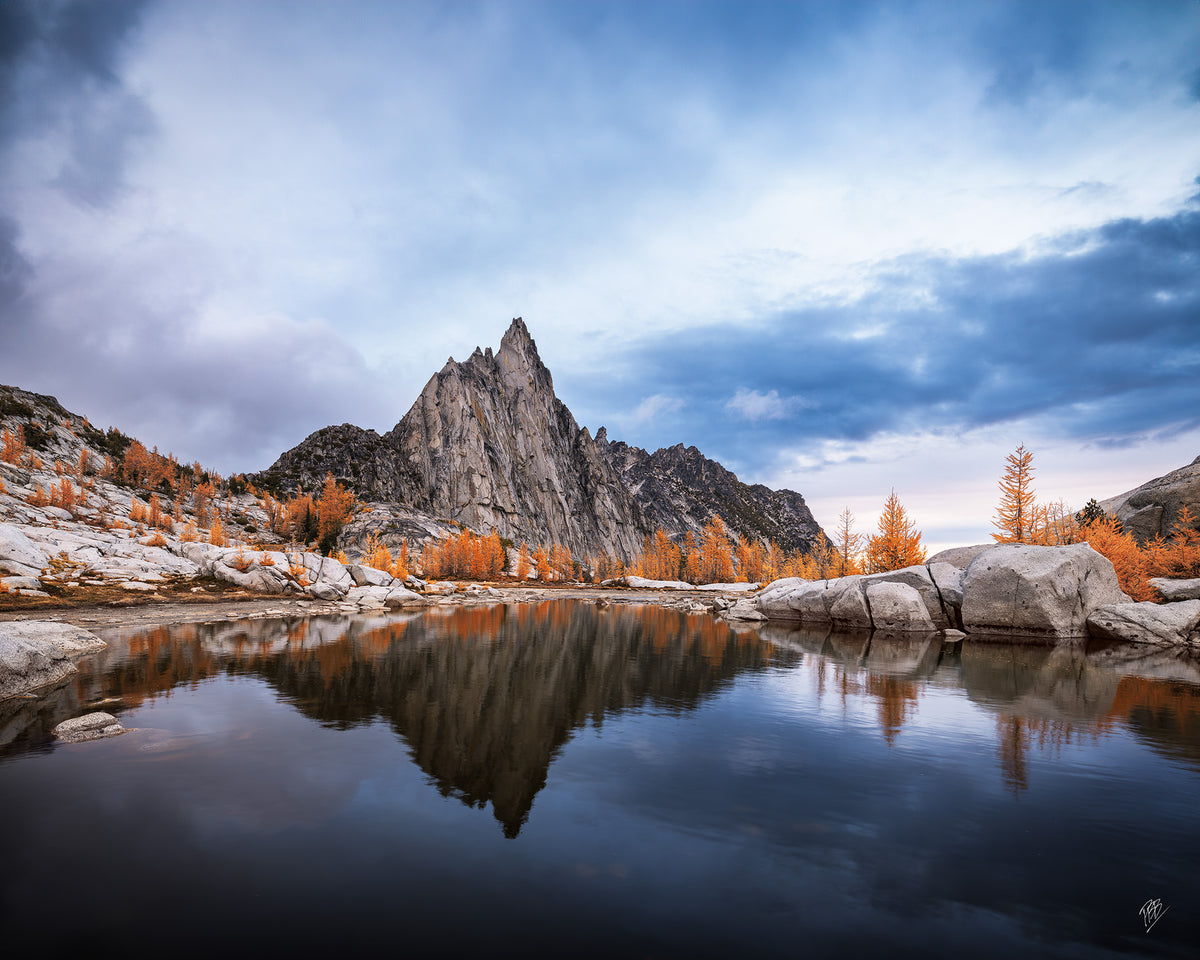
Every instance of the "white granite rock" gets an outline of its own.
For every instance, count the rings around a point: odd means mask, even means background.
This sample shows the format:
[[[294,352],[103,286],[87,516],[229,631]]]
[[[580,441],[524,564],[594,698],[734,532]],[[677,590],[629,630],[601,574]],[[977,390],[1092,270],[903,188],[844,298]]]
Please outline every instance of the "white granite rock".
[[[1088,632],[1091,636],[1125,641],[1165,645],[1200,644],[1200,598],[1165,604],[1145,602],[1101,606],[1090,613],[1086,621]]]
[[[1001,544],[979,554],[966,570],[963,582],[962,621],[967,632],[1011,632],[1058,637],[1078,637],[1086,635],[1088,616],[1098,607],[1130,601],[1120,590],[1113,564],[1087,543],[1064,546],[1033,546],[1021,544]]]

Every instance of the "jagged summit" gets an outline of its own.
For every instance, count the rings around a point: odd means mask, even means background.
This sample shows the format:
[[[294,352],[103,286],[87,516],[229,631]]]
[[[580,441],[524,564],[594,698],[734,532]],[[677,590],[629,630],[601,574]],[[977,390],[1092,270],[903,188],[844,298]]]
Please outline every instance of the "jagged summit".
[[[265,475],[288,486],[316,484],[327,471],[347,480],[362,498],[395,503],[483,531],[494,528],[514,540],[563,543],[578,555],[604,553],[629,559],[640,551],[643,537],[660,526],[675,536],[697,531],[716,514],[722,516],[733,530],[750,539],[774,538],[786,549],[807,548],[823,536],[800,494],[748,486],[693,447],[677,446],[651,453],[609,438],[603,426],[592,436],[554,394],[553,381],[522,318],[513,318],[496,351],[477,347],[463,363],[451,359],[430,379],[407,414],[383,436],[346,425],[321,429],[279,459]]]

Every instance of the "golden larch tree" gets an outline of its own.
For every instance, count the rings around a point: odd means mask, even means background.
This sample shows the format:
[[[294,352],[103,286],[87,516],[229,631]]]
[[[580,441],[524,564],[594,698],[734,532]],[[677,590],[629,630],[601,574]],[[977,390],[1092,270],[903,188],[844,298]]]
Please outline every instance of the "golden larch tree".
[[[1033,454],[1021,444],[1013,453],[1007,456],[1004,476],[999,482],[1001,497],[993,523],[1000,532],[991,534],[998,543],[1032,543],[1037,541],[1045,524],[1039,514],[1032,485],[1034,471],[1032,466]]]
[[[909,519],[894,490],[885,503],[878,525],[878,533],[869,537],[866,552],[866,565],[869,573],[884,572],[924,563],[927,555],[921,545],[921,534]]]

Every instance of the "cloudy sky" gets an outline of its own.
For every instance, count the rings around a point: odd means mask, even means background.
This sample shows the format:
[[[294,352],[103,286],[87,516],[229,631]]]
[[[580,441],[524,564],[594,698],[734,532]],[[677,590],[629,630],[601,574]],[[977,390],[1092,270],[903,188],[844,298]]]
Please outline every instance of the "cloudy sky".
[[[1005,455],[1022,442],[1035,451],[1039,495],[1081,506],[1192,461],[1200,449],[1200,13],[1196,0],[998,3],[392,2],[320,3],[6,0],[0,4],[0,381],[55,395],[70,408],[224,472],[262,468],[317,427],[347,421],[386,431],[445,360],[498,342],[512,317],[523,316],[579,423],[645,447],[692,443],[749,481],[800,490],[828,529],[845,505],[868,527],[893,487],[934,547],[987,539]]]

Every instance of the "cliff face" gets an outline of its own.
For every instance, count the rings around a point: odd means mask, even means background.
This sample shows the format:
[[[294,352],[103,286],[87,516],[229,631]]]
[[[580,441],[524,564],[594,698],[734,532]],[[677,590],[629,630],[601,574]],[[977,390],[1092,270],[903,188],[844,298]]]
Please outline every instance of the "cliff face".
[[[578,555],[603,552],[628,559],[640,550],[642,538],[660,526],[676,536],[696,532],[716,514],[734,531],[750,539],[774,538],[784,549],[808,548],[823,535],[800,494],[744,484],[719,464],[682,445],[652,453],[619,442],[610,444],[603,427],[594,439],[554,394],[553,382],[522,319],[513,320],[497,352],[477,349],[464,363],[451,359],[428,383],[406,416],[384,436],[349,425],[322,429],[279,458],[266,475],[289,486],[315,487],[329,470],[365,499],[399,503],[432,516],[452,519],[482,532],[494,528],[517,541],[562,543]]]
[[[639,549],[642,525],[633,504],[586,429],[580,428],[567,408],[555,397],[551,375],[540,359],[523,321],[516,319],[504,336],[498,353],[477,350],[465,363],[450,361],[431,379],[410,411],[383,439],[405,466],[403,501],[418,509],[451,517],[477,530],[498,529],[503,536],[532,541],[549,540],[562,543],[581,553],[613,552],[626,555]]]

